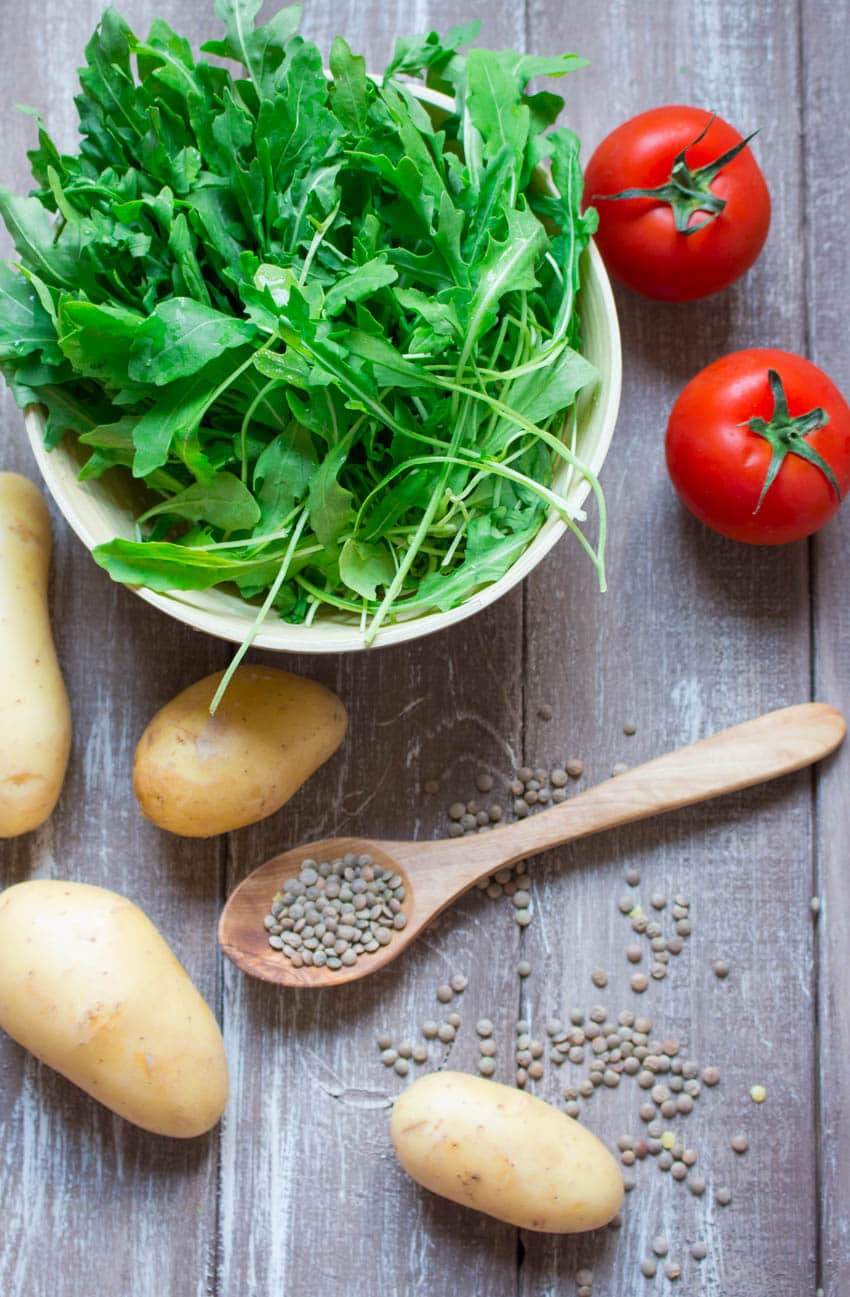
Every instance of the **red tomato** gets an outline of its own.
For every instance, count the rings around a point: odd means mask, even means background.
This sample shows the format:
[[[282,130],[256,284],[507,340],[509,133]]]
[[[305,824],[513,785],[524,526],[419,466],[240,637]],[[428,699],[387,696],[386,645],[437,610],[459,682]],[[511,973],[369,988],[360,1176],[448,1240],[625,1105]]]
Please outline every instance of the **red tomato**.
[[[596,207],[600,216],[596,242],[609,271],[630,288],[652,298],[681,301],[703,297],[723,289],[744,274],[758,257],[767,235],[770,219],[770,197],[762,172],[740,134],[730,124],[700,108],[668,105],[642,113],[615,129],[596,149],[585,171],[585,203]]]
[[[729,354],[706,367],[687,384],[672,408],[666,435],[667,465],[672,482],[686,507],[715,531],[730,538],[754,544],[777,545],[815,533],[837,510],[850,484],[850,407],[827,375],[806,359],[778,349],[752,349]]]

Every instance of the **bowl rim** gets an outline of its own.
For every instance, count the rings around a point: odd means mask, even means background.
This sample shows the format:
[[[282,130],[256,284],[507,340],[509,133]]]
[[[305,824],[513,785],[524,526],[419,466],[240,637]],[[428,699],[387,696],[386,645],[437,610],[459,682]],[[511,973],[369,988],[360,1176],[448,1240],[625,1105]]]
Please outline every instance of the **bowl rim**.
[[[506,573],[450,610],[429,612],[383,624],[371,644],[366,644],[359,625],[321,619],[321,635],[310,634],[318,627],[285,622],[271,614],[251,642],[253,648],[292,653],[320,654],[368,651],[422,638],[461,622],[488,607],[521,582],[537,566],[567,531],[567,524],[551,509],[541,528]],[[619,410],[622,382],[622,354],[619,324],[612,288],[598,249],[591,238],[588,248],[588,261],[583,290],[591,276],[600,301],[608,362],[594,397],[594,416],[602,429],[594,447],[595,472],[600,470],[609,450]],[[196,596],[208,596],[208,591],[178,591],[160,593],[139,585],[128,588],[153,607],[188,626],[227,641],[242,644],[253,619],[237,609],[253,607],[232,597],[233,611],[226,605],[214,610],[199,604]],[[48,451],[44,444],[45,420],[40,406],[31,404],[24,409],[24,423],[38,468],[55,503],[76,535],[90,551],[109,537],[94,534],[75,502],[87,489],[74,478],[73,490],[56,470],[56,450]],[[418,98],[439,108],[452,109],[453,101],[441,93],[421,84],[412,86]],[[590,484],[584,479],[577,482],[573,495],[574,508],[578,511],[590,492]],[[549,171],[540,167],[550,187]]]

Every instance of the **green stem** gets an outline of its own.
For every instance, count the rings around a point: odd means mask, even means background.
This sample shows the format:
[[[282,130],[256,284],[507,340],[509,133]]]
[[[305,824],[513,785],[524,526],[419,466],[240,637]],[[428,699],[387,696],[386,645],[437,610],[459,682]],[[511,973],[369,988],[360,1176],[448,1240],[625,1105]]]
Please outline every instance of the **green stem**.
[[[280,568],[266,598],[243,641],[224,674],[209,707],[210,716],[214,716],[230,682],[238,667],[260,630],[288,571],[299,539],[308,516],[308,510],[305,506],[294,529]]]

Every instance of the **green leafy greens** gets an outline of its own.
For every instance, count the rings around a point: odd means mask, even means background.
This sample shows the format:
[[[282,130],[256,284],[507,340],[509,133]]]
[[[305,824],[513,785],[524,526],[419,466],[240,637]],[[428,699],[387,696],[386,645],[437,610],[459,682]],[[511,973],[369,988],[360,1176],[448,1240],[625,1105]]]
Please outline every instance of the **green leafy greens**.
[[[569,522],[603,577],[605,514],[599,484],[574,456],[575,399],[598,376],[581,354],[576,304],[582,253],[596,224],[593,209],[582,214],[578,141],[569,130],[552,128],[563,101],[549,92],[527,93],[531,77],[559,77],[583,64],[576,56],[538,57],[466,47],[479,25],[402,39],[380,83],[339,36],[332,45],[327,76],[318,49],[299,35],[300,8],[291,6],[257,29],[258,0],[216,0],[227,35],[202,47],[237,68],[196,60],[187,42],[159,19],[141,41],[113,9],[106,11],[86,50],[81,79],[79,155],[61,155],[40,120],[31,162],[36,189],[23,199],[0,189],[0,212],[18,250],[15,266],[0,265],[0,366],[19,404],[46,406],[48,446],[68,435],[89,453],[81,478],[116,470],[138,479],[148,497],[139,511],[137,542],[118,539],[95,549],[95,558],[115,580],[160,590],[201,590],[227,582],[259,605],[258,622],[272,606],[287,621],[308,622],[325,606],[358,618],[369,641],[388,618],[455,606],[508,570],[554,508]],[[594,551],[551,482],[559,460],[590,480],[599,503],[599,547]],[[416,92],[423,82],[452,99],[452,109],[430,108]],[[535,169],[548,158],[557,193],[540,184]]]

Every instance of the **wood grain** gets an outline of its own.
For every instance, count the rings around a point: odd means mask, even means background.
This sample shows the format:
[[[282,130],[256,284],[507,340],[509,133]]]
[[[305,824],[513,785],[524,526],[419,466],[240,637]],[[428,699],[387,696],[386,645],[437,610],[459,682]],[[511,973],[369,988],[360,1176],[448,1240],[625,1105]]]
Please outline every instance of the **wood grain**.
[[[221,1018],[231,1064],[232,1097],[221,1131],[190,1145],[149,1138],[111,1117],[4,1038],[0,1043],[0,1292],[11,1297],[160,1297],[339,1291],[350,1297],[569,1297],[578,1265],[593,1265],[595,1297],[635,1297],[651,1290],[637,1268],[655,1233],[668,1234],[688,1297],[800,1297],[822,1283],[828,1297],[842,1297],[850,1254],[850,1088],[845,1061],[850,1047],[847,751],[813,778],[805,774],[554,852],[534,867],[534,922],[521,934],[509,903],[473,891],[440,918],[395,967],[339,991],[291,992],[254,982],[216,959],[215,924],[223,897],[260,861],[299,842],[331,835],[429,839],[445,833],[447,804],[474,796],[477,771],[490,770],[502,801],[515,766],[585,758],[584,786],[607,778],[615,761],[633,764],[772,708],[816,697],[848,708],[850,647],[844,601],[850,532],[841,516],[815,543],[764,553],[714,538],[679,510],[665,476],[660,443],[671,400],[695,370],[729,349],[768,343],[805,351],[850,390],[844,211],[849,167],[839,128],[847,113],[845,13],[814,3],[647,0],[399,3],[313,1],[304,27],[326,50],[338,30],[379,67],[398,33],[482,17],[486,42],[548,53],[574,47],[593,63],[560,86],[586,151],[625,116],[663,101],[709,105],[743,129],[761,128],[755,148],[774,197],[774,221],[764,254],[745,281],[706,303],[670,309],[618,291],[625,356],[624,408],[603,477],[611,513],[610,594],[600,598],[578,548],[564,541],[525,587],[455,631],[409,647],[346,659],[285,662],[323,680],[346,700],[352,719],[348,743],[277,817],[216,843],[179,842],[139,820],[128,782],[134,742],[155,710],[183,686],[226,663],[228,648],[181,629],[108,581],[55,516],[54,619],[76,725],[69,779],[57,812],[43,832],[0,846],[0,884],[36,875],[73,877],[123,890],[151,914]],[[476,1018],[493,1018],[498,1080],[511,1081],[516,1020],[524,1015],[541,1038],[546,1017],[599,1002],[644,1013],[702,1063],[717,1062],[724,1077],[681,1125],[710,1184],[702,1200],[643,1162],[620,1229],[569,1241],[526,1235],[422,1193],[394,1164],[385,1109],[405,1082],[380,1064],[377,1035],[415,1041],[422,1020],[462,1014],[456,1042],[432,1049],[428,1065],[477,1070]],[[19,101],[41,107],[62,147],[72,146],[74,71],[102,4],[47,0],[39,9],[0,5],[0,106],[8,182],[24,190],[32,121],[11,111]],[[694,932],[664,981],[635,996],[622,950],[633,934],[617,906],[629,865],[644,875],[634,899],[688,893]],[[213,29],[209,0],[133,0],[122,8],[137,31],[159,13],[197,42]],[[636,1087],[626,1082],[591,1099],[583,1118],[607,1141],[638,1131]],[[0,466],[34,474],[18,413],[5,394],[0,409]],[[581,1070],[548,1068],[536,1091],[555,1100]],[[452,1006],[439,1005],[434,989],[456,971],[470,982]],[[727,1140],[738,1124],[750,1134],[751,1152],[736,1161]],[[816,949],[809,907],[815,870],[823,904]],[[687,1260],[687,1242],[701,1236],[710,1250],[701,1266]],[[717,1208],[712,1190],[728,1179],[734,1205]],[[732,968],[725,982],[713,977],[710,961],[722,955]],[[769,1087],[763,1108],[747,1098],[754,1081]],[[589,981],[594,966],[610,973],[604,992]],[[520,957],[533,964],[527,982],[515,974]],[[824,1189],[816,1207],[818,1148]]]
[[[816,1096],[819,1132],[820,1192],[820,1268],[817,1278],[828,1297],[837,1297],[845,1289],[850,1268],[850,1122],[850,1079],[846,1065],[850,1043],[850,998],[847,975],[847,953],[850,948],[850,876],[846,851],[850,836],[850,804],[847,793],[850,765],[847,753],[840,753],[814,787],[816,828],[813,891],[823,907],[816,925],[818,1083]],[[845,13],[807,1],[803,3],[801,60],[803,92],[804,188],[807,195],[804,255],[807,274],[805,353],[828,373],[850,400],[850,339],[847,328],[846,305],[850,288],[850,267],[846,253],[846,197],[850,189],[850,153],[836,142],[846,138],[846,71],[850,54],[850,40]],[[848,518],[840,516],[811,543],[815,695],[834,699],[850,697],[850,626],[844,601],[850,557]]]

